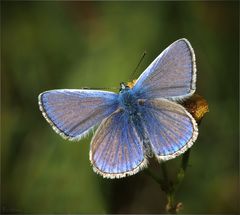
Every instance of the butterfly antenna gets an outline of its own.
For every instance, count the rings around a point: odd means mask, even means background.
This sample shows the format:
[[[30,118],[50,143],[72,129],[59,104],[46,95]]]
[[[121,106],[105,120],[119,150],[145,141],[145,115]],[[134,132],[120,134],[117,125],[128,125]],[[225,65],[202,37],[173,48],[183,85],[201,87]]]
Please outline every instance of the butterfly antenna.
[[[120,88],[114,87],[98,87],[94,88],[90,87],[84,87],[81,89],[95,90],[117,90]]]
[[[138,69],[146,54],[146,51],[144,51],[141,57],[139,62],[136,67],[132,73],[130,77],[130,81],[132,81],[133,80],[136,73]]]

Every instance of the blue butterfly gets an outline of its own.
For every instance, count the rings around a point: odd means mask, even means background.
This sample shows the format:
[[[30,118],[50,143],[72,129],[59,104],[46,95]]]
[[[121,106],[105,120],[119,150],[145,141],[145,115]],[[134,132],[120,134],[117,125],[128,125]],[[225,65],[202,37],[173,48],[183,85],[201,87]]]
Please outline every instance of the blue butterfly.
[[[152,154],[156,157],[159,162],[172,159],[181,154],[191,147],[198,135],[198,130],[196,122],[186,109],[177,102],[189,97],[195,92],[196,86],[196,68],[194,51],[187,39],[180,39],[175,42],[165,49],[147,68],[136,81],[133,87],[123,83],[120,84],[120,90],[119,94],[107,91],[91,90],[70,90],[66,89],[58,90],[52,90],[44,92],[39,95],[39,105],[43,115],[51,125],[53,129],[65,139],[72,140],[80,140],[94,128],[99,125],[92,139],[90,149],[90,160],[93,167],[94,171],[106,178],[121,178],[126,176],[135,174],[147,166],[148,162],[148,157]]]

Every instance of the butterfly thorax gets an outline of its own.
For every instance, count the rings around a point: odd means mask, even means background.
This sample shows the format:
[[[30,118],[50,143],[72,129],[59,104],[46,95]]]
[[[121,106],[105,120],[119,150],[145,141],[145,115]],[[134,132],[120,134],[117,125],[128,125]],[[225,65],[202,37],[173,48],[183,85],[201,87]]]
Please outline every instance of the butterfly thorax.
[[[120,105],[123,110],[128,112],[131,115],[137,114],[138,110],[138,105],[137,100],[133,93],[132,89],[131,89],[126,85],[123,83],[121,83],[121,86],[119,94],[119,101]]]

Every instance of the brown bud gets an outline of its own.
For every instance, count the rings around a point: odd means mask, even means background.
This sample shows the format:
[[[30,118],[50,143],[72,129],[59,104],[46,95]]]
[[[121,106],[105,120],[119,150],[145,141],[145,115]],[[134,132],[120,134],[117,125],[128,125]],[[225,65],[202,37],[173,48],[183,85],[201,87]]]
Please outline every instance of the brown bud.
[[[206,113],[209,112],[208,105],[207,101],[201,96],[197,94],[195,94],[183,102],[183,104],[182,104],[187,110],[193,116],[197,123],[200,123],[201,120]]]

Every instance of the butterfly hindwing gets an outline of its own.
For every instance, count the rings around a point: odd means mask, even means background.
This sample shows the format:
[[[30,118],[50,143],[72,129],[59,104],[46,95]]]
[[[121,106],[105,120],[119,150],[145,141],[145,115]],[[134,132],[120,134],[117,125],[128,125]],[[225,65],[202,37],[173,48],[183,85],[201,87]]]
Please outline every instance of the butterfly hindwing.
[[[196,72],[195,57],[194,52],[189,42],[185,39],[180,39],[173,43],[160,54],[147,68],[141,75],[136,82],[135,86],[133,88],[134,92],[142,99],[153,98],[169,98],[178,100],[192,95],[196,88]]]
[[[195,121],[191,115],[186,111],[184,107],[174,102],[170,101],[166,99],[155,99],[151,100],[147,100],[144,102],[144,106],[142,110],[142,118],[144,125],[145,130],[148,136],[153,152],[159,161],[164,160],[168,160],[174,158],[179,155],[183,153],[189,148],[191,147],[193,143],[196,139],[198,135],[198,130],[197,125]]]
[[[43,115],[52,126],[56,132],[66,139],[73,140],[78,140],[92,128],[96,125],[100,124],[103,119],[107,117],[116,110],[118,105],[117,100],[118,95],[114,93],[102,91],[88,90],[50,90],[52,91],[47,91],[39,95],[39,104]]]
[[[145,158],[144,159],[143,143],[136,130],[135,127],[128,114],[122,110],[118,110],[103,121],[100,126],[97,130],[93,138],[91,143],[90,156],[90,160],[92,164],[95,171],[100,174],[104,177],[111,178],[119,178],[124,177],[127,175],[131,175],[137,173],[141,169],[146,166],[147,162]]]

